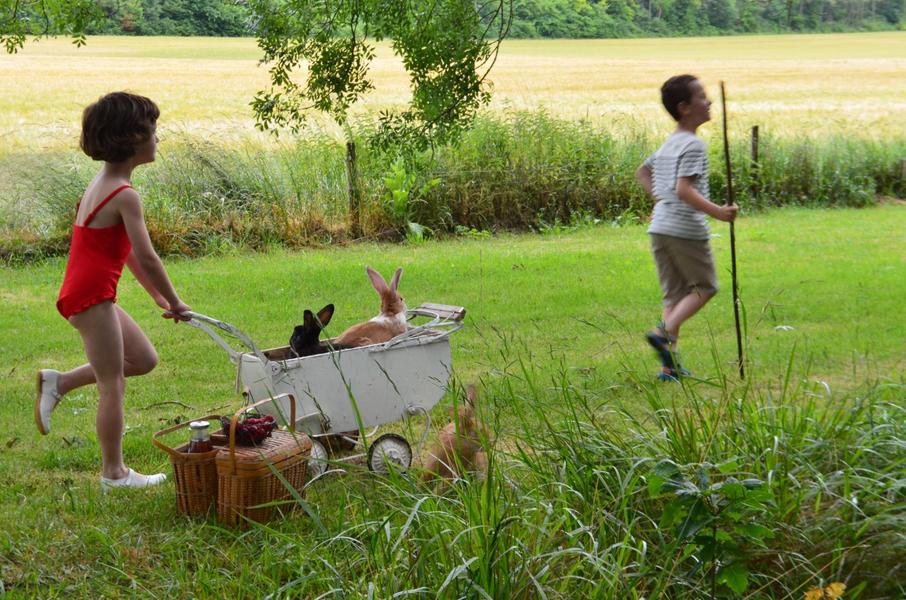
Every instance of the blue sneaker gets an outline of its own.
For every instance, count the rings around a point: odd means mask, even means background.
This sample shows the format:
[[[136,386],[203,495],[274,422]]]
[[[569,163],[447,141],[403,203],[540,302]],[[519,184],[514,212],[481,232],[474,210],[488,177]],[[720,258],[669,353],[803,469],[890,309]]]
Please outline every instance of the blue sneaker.
[[[675,371],[678,376],[685,377],[691,376],[693,374],[689,370],[683,367],[680,362],[679,353],[672,353],[676,363]]]
[[[691,372],[687,369],[683,368],[678,362],[676,368],[674,369],[663,368],[660,373],[658,373],[657,377],[660,381],[667,382],[677,382],[680,378],[691,376]]]
[[[645,334],[646,341],[657,353],[661,361],[662,367],[671,370],[676,370],[677,366],[674,356],[670,349],[670,345],[671,341],[667,333],[660,327],[655,330],[649,332]]]
[[[659,381],[666,382],[678,382],[679,380],[680,374],[674,370],[666,371],[662,370],[662,371],[658,373],[657,378]]]

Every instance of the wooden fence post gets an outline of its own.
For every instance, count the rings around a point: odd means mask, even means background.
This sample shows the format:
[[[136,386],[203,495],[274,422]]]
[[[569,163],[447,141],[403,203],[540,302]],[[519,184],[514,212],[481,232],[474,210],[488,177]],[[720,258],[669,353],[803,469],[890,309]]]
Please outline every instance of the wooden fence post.
[[[751,132],[751,181],[750,190],[753,200],[757,200],[760,192],[760,173],[759,150],[759,125],[753,125]]]
[[[354,141],[347,141],[346,146],[346,163],[348,184],[350,232],[350,238],[356,238],[361,235],[360,225],[359,211],[360,205],[360,192],[358,184],[356,146]]]

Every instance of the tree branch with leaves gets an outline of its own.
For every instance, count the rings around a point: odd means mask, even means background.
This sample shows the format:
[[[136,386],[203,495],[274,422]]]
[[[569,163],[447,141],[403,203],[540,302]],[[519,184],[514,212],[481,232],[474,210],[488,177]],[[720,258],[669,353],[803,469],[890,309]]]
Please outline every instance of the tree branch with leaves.
[[[349,120],[349,110],[374,88],[368,69],[375,56],[375,43],[387,39],[409,75],[412,98],[406,109],[381,111],[367,140],[372,146],[387,151],[416,151],[453,140],[472,122],[477,111],[491,99],[487,78],[512,19],[512,0],[253,0],[249,2],[260,47],[264,52],[263,63],[268,65],[271,87],[258,93],[252,103],[258,129],[278,131],[285,127],[295,132],[304,126],[312,110],[329,115],[346,132],[347,174],[349,181],[349,212],[353,236],[359,232],[359,202],[355,142]]]
[[[25,41],[30,37],[41,37],[53,34],[63,34],[70,35],[77,46],[86,44],[85,31],[90,25],[103,18],[104,14],[98,3],[90,0],[0,0],[0,43],[9,54],[15,53],[24,46]]]
[[[349,109],[375,87],[367,74],[375,53],[375,43],[387,38],[409,74],[412,99],[406,110],[381,112],[378,127],[368,141],[381,146],[424,147],[449,140],[473,119],[476,111],[491,99],[487,79],[512,18],[512,0],[415,0],[250,0],[259,45],[264,52],[263,63],[268,65],[272,88],[258,93],[252,104],[260,130],[287,127],[296,132],[303,127],[311,110],[323,111],[346,130]]]

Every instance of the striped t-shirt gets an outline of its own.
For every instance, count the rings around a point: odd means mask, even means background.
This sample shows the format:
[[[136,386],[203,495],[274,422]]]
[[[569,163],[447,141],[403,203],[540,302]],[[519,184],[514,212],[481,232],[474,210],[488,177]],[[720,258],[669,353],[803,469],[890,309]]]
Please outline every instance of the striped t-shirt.
[[[710,238],[710,231],[704,214],[678,198],[676,191],[678,177],[695,177],[693,186],[704,198],[709,199],[709,167],[706,144],[692,133],[684,131],[677,131],[671,135],[661,147],[643,163],[652,171],[653,194],[657,201],[654,206],[653,217],[648,232],[695,240],[706,240]]]

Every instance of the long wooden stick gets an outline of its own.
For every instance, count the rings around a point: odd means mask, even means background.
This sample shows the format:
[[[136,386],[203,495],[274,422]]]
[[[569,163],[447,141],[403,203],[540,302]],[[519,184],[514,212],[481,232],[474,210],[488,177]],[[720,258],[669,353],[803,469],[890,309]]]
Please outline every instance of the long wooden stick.
[[[740,322],[737,277],[737,269],[735,235],[735,223],[731,220],[730,227],[731,261],[732,289],[738,356],[738,366],[740,378],[745,379],[743,349]],[[736,205],[733,187],[728,135],[726,98],[724,81],[720,81],[722,109],[723,133],[724,150],[728,196],[729,205]]]

